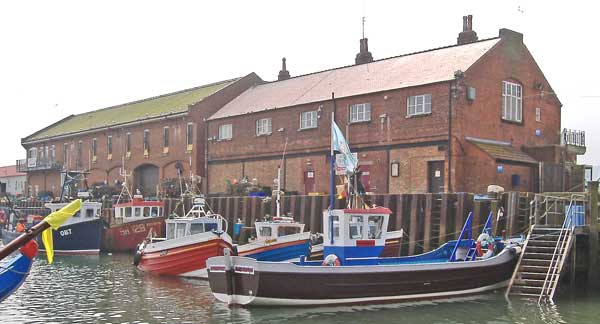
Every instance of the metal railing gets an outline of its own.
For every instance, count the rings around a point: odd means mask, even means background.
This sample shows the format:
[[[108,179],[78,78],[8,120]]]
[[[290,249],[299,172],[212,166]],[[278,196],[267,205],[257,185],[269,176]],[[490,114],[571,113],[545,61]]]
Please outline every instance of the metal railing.
[[[21,159],[16,161],[17,169],[18,172],[27,172],[32,171],[60,169],[62,168],[62,162],[52,159],[26,158],[28,159]]]
[[[568,249],[570,245],[577,215],[579,213],[578,206],[581,206],[585,211],[585,205],[586,199],[585,195],[579,195],[575,194],[571,196],[569,205],[565,215],[565,219],[561,228],[559,235],[549,266],[540,295],[538,299],[539,304],[544,296],[546,296],[552,301],[558,282],[560,278],[560,274],[566,258]]]
[[[586,146],[585,141],[585,131],[567,129],[565,128],[562,132],[561,140],[561,144],[566,145],[571,145],[580,147],[584,147]]]

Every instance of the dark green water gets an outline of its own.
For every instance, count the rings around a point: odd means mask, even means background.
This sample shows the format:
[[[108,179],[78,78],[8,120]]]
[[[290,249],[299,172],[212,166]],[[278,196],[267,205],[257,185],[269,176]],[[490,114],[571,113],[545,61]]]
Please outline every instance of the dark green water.
[[[593,296],[563,296],[553,305],[538,306],[536,302],[512,297],[508,302],[501,292],[459,299],[430,302],[360,306],[309,308],[296,309],[292,308],[232,309],[221,303],[215,301],[206,282],[198,280],[157,277],[138,273],[131,264],[131,255],[103,255],[99,257],[57,256],[53,265],[48,265],[44,259],[38,258],[27,281],[16,293],[0,304],[0,323],[258,323],[301,323],[305,324],[332,323],[368,323],[372,324],[409,323],[600,323],[600,294]]]

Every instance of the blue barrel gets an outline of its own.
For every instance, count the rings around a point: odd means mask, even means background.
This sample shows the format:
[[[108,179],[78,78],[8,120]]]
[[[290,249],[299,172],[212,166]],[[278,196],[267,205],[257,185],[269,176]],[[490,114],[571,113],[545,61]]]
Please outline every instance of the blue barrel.
[[[234,228],[233,230],[234,236],[238,236],[240,234],[241,230],[244,225],[243,223],[236,223],[235,225],[234,223]]]

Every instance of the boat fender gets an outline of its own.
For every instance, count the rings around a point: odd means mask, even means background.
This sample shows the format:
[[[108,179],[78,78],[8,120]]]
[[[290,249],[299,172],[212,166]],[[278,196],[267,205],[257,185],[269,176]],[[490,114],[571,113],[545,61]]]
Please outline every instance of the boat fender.
[[[488,258],[492,256],[494,252],[493,251],[494,247],[493,240],[490,235],[486,233],[481,233],[477,239],[476,245],[477,255],[480,257]],[[483,250],[482,249],[482,245],[485,245],[483,244],[487,245],[487,251],[484,256]]]
[[[143,253],[139,250],[137,250],[134,255],[133,262],[134,265],[136,266],[140,263],[142,254]]]
[[[324,260],[322,264],[322,266],[340,266],[341,264],[339,258],[334,254],[329,254]]]

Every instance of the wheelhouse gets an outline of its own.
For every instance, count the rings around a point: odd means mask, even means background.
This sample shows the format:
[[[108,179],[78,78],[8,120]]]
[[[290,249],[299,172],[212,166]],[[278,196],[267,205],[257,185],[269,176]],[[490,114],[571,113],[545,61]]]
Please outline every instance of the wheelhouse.
[[[135,195],[132,201],[115,205],[115,218],[122,219],[124,223],[136,221],[149,218],[160,217],[164,216],[164,203],[159,201],[145,201],[141,195]]]
[[[220,215],[212,213],[206,204],[205,199],[201,197],[194,198],[192,207],[184,217],[173,217],[166,220],[166,240],[174,239],[201,233],[213,231],[219,232],[227,230],[222,228],[226,222]]]
[[[70,218],[63,223],[63,227],[65,225],[94,220],[99,218],[101,213],[102,203],[98,202],[84,201],[82,204],[80,211],[79,211]],[[44,206],[52,211],[51,212],[57,211],[67,205],[69,203],[48,203]]]
[[[304,231],[304,224],[294,221],[292,217],[273,217],[270,221],[256,222],[255,224],[255,228],[257,236],[257,241],[260,241],[272,239],[283,236],[301,233]]]

